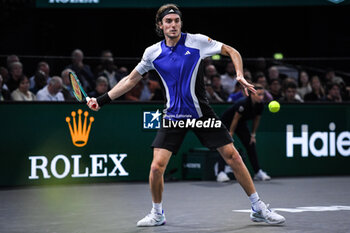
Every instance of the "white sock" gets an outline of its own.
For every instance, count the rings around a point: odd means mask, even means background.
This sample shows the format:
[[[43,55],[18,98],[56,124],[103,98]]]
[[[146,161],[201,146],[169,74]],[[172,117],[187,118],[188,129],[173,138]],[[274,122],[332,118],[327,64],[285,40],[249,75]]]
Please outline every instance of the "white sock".
[[[255,207],[258,205],[256,205],[259,201],[260,200],[259,196],[257,192],[254,193],[249,196],[249,200],[250,200],[253,207],[255,210]]]
[[[154,211],[159,214],[162,214],[162,203],[156,203],[152,202],[153,208]]]

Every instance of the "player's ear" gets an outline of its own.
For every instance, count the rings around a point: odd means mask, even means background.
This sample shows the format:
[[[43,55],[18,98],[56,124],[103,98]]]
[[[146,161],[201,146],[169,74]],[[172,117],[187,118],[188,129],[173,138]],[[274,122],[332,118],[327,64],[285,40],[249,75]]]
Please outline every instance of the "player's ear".
[[[162,31],[163,29],[163,25],[162,21],[160,21],[158,22],[158,26]]]

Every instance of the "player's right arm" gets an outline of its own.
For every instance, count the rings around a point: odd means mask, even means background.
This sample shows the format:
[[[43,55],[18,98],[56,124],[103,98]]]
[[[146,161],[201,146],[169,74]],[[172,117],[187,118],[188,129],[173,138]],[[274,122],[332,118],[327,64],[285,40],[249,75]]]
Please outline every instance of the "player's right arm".
[[[160,42],[147,48],[144,53],[142,59],[132,72],[115,85],[109,92],[97,98],[92,98],[87,104],[91,110],[97,111],[105,104],[110,102],[115,99],[121,96],[130,90],[142,79],[142,75],[150,70],[154,68],[152,64],[152,60],[154,60],[154,56],[160,51]],[[92,108],[93,105],[96,108]]]
[[[142,79],[142,76],[135,68],[130,74],[125,77],[119,82],[108,92],[101,97],[104,98],[110,99],[109,101],[113,100],[121,96],[126,93],[130,90]],[[89,102],[86,104],[90,107],[89,108],[95,111],[98,111],[101,107],[98,103],[102,103],[95,98],[91,98]],[[92,106],[97,106],[93,109]]]

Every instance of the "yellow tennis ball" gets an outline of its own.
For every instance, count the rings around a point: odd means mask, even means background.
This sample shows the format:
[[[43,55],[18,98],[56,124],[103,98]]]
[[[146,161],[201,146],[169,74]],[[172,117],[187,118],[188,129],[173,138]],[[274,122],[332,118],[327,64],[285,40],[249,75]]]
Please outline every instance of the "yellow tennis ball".
[[[268,107],[270,111],[270,112],[275,113],[279,111],[280,110],[280,106],[279,102],[275,101],[271,101],[268,106]]]

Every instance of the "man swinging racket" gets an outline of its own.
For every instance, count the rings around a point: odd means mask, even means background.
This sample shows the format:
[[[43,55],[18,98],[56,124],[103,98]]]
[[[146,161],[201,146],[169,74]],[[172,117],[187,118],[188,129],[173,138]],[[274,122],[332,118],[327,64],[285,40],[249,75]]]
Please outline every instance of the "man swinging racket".
[[[230,57],[235,66],[237,77],[237,81],[241,83],[248,96],[248,90],[255,93],[254,87],[243,78],[243,66],[241,56],[234,48],[200,34],[181,33],[182,26],[181,13],[177,6],[172,4],[167,4],[160,7],[156,15],[156,29],[158,34],[166,39],[147,48],[141,61],[130,74],[123,79],[111,90],[100,97],[89,100],[87,104],[93,110],[98,111],[101,107],[129,91],[142,79],[142,75],[152,69],[157,71],[163,83],[167,100],[166,105],[163,126],[158,132],[152,144],[153,152],[153,159],[150,171],[149,180],[153,204],[151,212],[138,222],[136,226],[155,226],[164,225],[166,221],[162,205],[162,195],[164,184],[163,174],[172,154],[177,152],[187,131],[191,129],[196,135],[204,146],[217,150],[232,169],[237,180],[248,196],[252,206],[252,211],[250,215],[251,220],[257,222],[265,222],[271,224],[281,224],[285,222],[285,218],[269,209],[259,197],[249,173],[239,154],[232,143],[232,138],[223,124],[217,124],[217,122],[221,123],[209,104],[206,95],[203,79],[197,78],[198,68],[202,59],[219,53]],[[210,120],[215,120],[215,124],[204,124]]]

